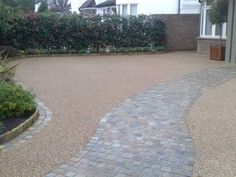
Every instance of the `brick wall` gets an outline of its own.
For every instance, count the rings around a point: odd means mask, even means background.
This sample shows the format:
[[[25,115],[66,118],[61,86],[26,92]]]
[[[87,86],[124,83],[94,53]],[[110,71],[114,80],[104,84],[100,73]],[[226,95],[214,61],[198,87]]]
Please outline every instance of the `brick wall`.
[[[173,14],[169,15],[156,15],[165,22],[167,29],[167,46],[168,50],[196,50],[197,48],[197,37],[199,37],[200,23],[200,15],[196,14],[182,14],[180,15]]]

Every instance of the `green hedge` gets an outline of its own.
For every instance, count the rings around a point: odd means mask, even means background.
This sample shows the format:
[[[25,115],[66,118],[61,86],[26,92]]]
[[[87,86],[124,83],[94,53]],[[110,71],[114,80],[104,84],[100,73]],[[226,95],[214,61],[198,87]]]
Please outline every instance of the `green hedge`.
[[[34,96],[28,91],[25,90],[20,86],[12,84],[14,83],[0,82],[0,121],[9,118],[24,118],[31,115],[34,112],[36,108],[36,104],[34,101]]]
[[[0,25],[0,34],[1,38],[0,42],[0,46],[12,46],[18,50],[45,50],[47,54],[54,50],[61,50],[68,53],[71,51],[78,53],[82,50],[87,50],[89,47],[98,52],[108,46],[114,48],[139,47],[157,47],[165,45],[166,31],[165,23],[160,20],[157,16],[145,16],[145,15],[125,17],[125,18],[118,16],[104,16],[106,17],[97,16],[89,18],[85,18],[75,14],[71,15],[59,15],[54,13],[50,13],[35,14],[27,14],[29,15],[15,17],[7,16],[2,19],[5,25]]]
[[[1,135],[4,130],[5,129],[2,123],[0,121],[0,133]]]

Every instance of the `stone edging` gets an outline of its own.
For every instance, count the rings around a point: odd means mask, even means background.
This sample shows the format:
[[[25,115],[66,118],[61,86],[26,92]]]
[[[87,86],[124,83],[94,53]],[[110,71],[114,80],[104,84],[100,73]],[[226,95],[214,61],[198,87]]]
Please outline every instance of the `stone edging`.
[[[26,131],[20,131],[23,133],[18,133],[18,136],[11,140],[5,143],[0,145],[0,152],[4,152],[9,150],[17,146],[26,142],[30,139],[36,134],[40,132],[47,124],[51,119],[52,115],[52,113],[49,108],[48,108],[41,102],[37,99],[35,99],[35,101],[37,105],[37,111],[36,111],[34,115],[36,116],[35,114],[38,114],[38,119],[34,118],[31,118],[35,121],[33,123],[32,121],[31,127],[24,129]],[[25,90],[26,88],[22,83],[15,79],[14,78],[14,82],[18,85],[21,85]],[[28,121],[26,124],[25,126],[29,125],[28,124]],[[22,129],[20,128],[19,128],[20,130]]]
[[[13,129],[5,133],[0,136],[0,144],[6,143],[7,142],[18,136],[20,134],[31,126],[34,122],[38,120],[39,116],[39,112],[36,108],[36,111],[32,114],[30,118],[27,119],[22,123]]]
[[[128,55],[143,55],[147,54],[145,55],[156,54],[163,54],[168,52],[166,49],[165,51],[143,52],[130,52],[124,53],[126,52],[116,53],[98,53],[82,54],[46,54],[30,55],[26,55],[10,58],[9,59],[9,60],[22,59],[26,58],[43,57],[74,57],[79,56],[77,57],[82,56],[111,56]]]

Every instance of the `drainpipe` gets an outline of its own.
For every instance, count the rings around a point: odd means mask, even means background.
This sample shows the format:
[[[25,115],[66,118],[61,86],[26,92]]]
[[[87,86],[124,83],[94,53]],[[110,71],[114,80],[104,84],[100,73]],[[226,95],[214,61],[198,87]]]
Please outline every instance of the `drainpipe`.
[[[178,15],[180,15],[181,11],[181,0],[178,0]]]
[[[234,39],[233,39],[235,34],[234,27],[235,29],[235,25],[234,23],[235,19],[235,15],[236,11],[235,6],[236,1],[234,0],[232,3],[232,10],[231,15],[232,13],[231,26],[231,34],[229,34],[230,46],[229,52],[230,50],[229,57],[229,62],[233,62],[231,61],[233,60],[234,63],[236,62],[234,58],[234,61],[233,58],[232,58],[233,56],[234,55],[232,55],[235,49],[233,49],[233,44],[234,46],[233,42],[234,44]],[[235,57],[235,54],[234,56]]]

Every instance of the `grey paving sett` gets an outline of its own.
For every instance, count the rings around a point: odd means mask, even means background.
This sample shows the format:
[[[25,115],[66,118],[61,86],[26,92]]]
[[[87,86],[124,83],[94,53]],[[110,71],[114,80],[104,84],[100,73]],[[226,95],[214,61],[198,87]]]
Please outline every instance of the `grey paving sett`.
[[[141,93],[127,100],[122,104],[104,116],[96,133],[91,140],[81,152],[67,163],[52,171],[45,176],[49,177],[51,176],[88,177],[180,177],[187,177],[192,175],[193,165],[195,154],[192,145],[192,141],[184,121],[185,117],[195,100],[206,90],[215,87],[236,76],[236,71],[234,67],[226,67],[205,69],[191,74],[186,75],[177,80],[166,83]]]

